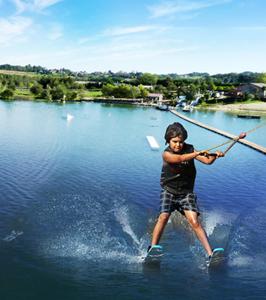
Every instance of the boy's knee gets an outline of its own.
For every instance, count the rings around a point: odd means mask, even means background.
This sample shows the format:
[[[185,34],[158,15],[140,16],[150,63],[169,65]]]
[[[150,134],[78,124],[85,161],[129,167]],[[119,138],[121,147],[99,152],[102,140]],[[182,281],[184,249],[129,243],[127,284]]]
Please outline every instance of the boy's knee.
[[[167,222],[170,216],[170,214],[168,213],[161,213],[159,217],[159,221],[165,223]]]
[[[200,223],[199,223],[198,219],[194,218],[189,218],[188,221],[192,228],[195,229],[199,228],[200,227]]]

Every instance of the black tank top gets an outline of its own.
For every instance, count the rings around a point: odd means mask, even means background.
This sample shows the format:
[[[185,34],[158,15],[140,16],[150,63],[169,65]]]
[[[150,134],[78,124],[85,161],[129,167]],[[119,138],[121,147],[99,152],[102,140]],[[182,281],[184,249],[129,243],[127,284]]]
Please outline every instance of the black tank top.
[[[173,194],[178,194],[190,192],[193,192],[194,185],[196,174],[196,170],[194,162],[194,159],[179,163],[170,163],[163,161],[163,163],[160,182],[162,187],[166,189]],[[184,143],[183,149],[177,154],[185,154],[194,152],[194,146],[189,144]],[[163,151],[167,151],[174,154],[174,153],[169,146]]]

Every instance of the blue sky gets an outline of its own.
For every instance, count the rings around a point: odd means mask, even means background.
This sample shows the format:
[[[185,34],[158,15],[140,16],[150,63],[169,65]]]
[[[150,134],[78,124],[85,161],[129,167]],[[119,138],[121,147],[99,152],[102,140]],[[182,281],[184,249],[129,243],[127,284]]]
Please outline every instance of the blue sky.
[[[258,72],[266,72],[266,1],[260,0],[118,0],[0,0],[0,64],[39,65],[49,68],[68,68],[75,71],[137,71],[161,74],[174,73],[183,74],[191,72],[207,72],[211,74],[221,73],[251,71]]]

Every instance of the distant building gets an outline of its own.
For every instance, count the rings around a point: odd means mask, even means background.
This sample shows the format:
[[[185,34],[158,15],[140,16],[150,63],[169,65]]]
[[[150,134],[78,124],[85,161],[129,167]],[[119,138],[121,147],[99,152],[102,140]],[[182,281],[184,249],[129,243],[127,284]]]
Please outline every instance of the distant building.
[[[159,93],[149,93],[147,97],[150,102],[155,103],[161,103],[163,99],[163,94]]]
[[[266,99],[266,84],[264,83],[251,83],[247,84],[244,84],[239,86],[237,91],[239,91],[237,92],[243,95],[246,94],[251,94],[255,95],[259,98],[262,99]]]
[[[90,81],[86,81],[79,80],[75,81],[75,83],[81,84],[85,84],[84,85],[88,83],[90,83]],[[93,83],[94,83],[94,82],[93,81]]]
[[[151,91],[152,89],[153,91],[153,86],[151,85],[142,85],[142,87],[146,89]]]

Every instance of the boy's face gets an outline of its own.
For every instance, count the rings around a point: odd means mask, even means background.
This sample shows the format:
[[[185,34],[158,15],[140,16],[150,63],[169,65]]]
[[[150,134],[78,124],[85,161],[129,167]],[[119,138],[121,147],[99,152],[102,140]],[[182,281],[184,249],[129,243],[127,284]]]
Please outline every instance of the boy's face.
[[[179,136],[178,136],[176,137],[175,137],[171,139],[170,140],[169,145],[172,150],[176,153],[180,152],[182,149],[184,145],[184,143],[183,139]]]

